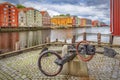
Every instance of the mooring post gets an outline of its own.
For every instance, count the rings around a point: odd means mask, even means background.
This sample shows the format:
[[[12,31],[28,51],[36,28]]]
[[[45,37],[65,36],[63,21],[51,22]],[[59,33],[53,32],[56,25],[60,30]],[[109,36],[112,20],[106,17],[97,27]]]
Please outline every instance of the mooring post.
[[[86,40],[86,32],[84,32],[83,35],[83,40]]]
[[[113,39],[114,37],[111,33],[109,37],[110,39],[109,40],[109,44],[112,45],[113,43]]]
[[[17,50],[15,51],[20,50],[20,42],[18,40],[15,44],[15,50]]]
[[[65,38],[64,43],[67,43],[66,39]]]
[[[56,42],[58,42],[58,38],[56,38]]]
[[[50,38],[48,37],[46,37],[46,43],[50,43]]]
[[[76,37],[74,34],[72,38],[72,43],[75,43]]]
[[[102,44],[101,43],[101,33],[98,33],[97,35],[98,45]]]

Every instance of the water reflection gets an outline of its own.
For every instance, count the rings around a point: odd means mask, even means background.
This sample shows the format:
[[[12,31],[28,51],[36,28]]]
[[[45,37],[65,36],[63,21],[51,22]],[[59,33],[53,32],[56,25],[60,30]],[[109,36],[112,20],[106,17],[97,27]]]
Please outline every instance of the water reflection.
[[[69,40],[70,41],[74,34],[75,36],[76,32],[76,29],[66,29],[68,30],[64,29],[58,29],[56,30],[57,29],[51,31],[51,41],[55,41],[57,39],[60,41],[64,41],[66,38],[67,42]]]
[[[45,43],[45,41],[46,37],[50,37],[51,31],[49,30],[42,30],[38,31],[34,31],[22,32],[18,32],[4,33],[0,33],[0,53],[4,53],[5,52],[17,50],[22,49],[33,46],[38,45],[44,43]]]
[[[77,35],[84,32],[91,33],[99,33],[97,32],[104,34],[108,34],[110,33],[109,28],[110,27],[101,27],[97,28],[83,28],[67,29],[63,29],[47,30],[32,31],[22,32],[18,32],[4,33],[0,33],[0,50],[2,50],[4,52],[15,50],[21,49],[33,46],[40,44],[45,43],[45,41],[46,37],[50,37],[51,41],[55,41],[57,39],[61,41],[64,41],[66,39],[68,43],[71,43],[71,38],[72,40],[73,35],[76,35],[76,41],[80,41],[83,40],[83,36],[79,36]],[[97,41],[97,36],[95,35],[87,35],[87,40],[92,41]],[[102,42],[107,42],[109,41],[109,37],[102,36]]]
[[[56,31],[56,29],[51,31],[51,41],[55,41],[56,39],[56,38],[60,40],[60,41],[64,41],[66,39],[68,43],[71,43],[71,38],[72,40],[73,35],[76,35],[76,40],[77,42],[83,40],[83,36],[81,34],[81,36],[77,34],[80,34],[84,32],[91,33],[97,33],[106,34],[110,34],[110,32],[109,27],[98,27],[96,28],[81,28],[69,29],[65,30],[67,29],[60,29],[62,30],[57,29]],[[88,33],[87,38],[87,40],[92,41],[97,41],[97,35],[89,35]],[[109,42],[109,37],[107,36],[108,37],[101,36],[101,41],[104,42]]]
[[[51,33],[51,31],[49,30],[42,30],[38,31],[34,31],[24,32],[20,32],[19,34],[20,40],[19,38],[20,48],[21,49],[28,47],[34,46],[37,45],[44,43],[45,43],[46,36],[47,37],[49,37]]]
[[[95,28],[92,27],[90,28],[88,28],[84,29],[86,28],[78,29],[77,28],[77,33],[75,34],[84,33],[82,32],[93,33],[97,33],[106,34],[110,34],[110,28],[108,27],[93,27]],[[91,34],[93,35],[89,34],[91,35],[87,34],[87,40],[90,41],[96,41],[97,43],[97,35]],[[105,42],[108,43],[109,41],[109,36],[103,36],[102,34],[101,38],[101,42]],[[75,35],[77,36],[76,41],[78,41],[83,40],[83,38],[82,40],[83,36],[79,36]]]
[[[6,52],[11,51],[16,49],[16,47],[15,46],[17,41],[19,41],[19,37],[18,33],[0,33],[0,50],[2,50],[2,52]]]

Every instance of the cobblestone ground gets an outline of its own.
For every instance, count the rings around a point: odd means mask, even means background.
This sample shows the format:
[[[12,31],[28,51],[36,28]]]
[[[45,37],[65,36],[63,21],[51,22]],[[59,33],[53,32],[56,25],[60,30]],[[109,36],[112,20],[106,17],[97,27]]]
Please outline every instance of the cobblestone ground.
[[[33,51],[27,52],[23,54],[18,54],[20,55],[10,57],[3,59],[0,60],[0,80],[86,80],[86,79],[70,76],[59,75],[55,77],[52,77],[52,78],[44,76],[39,70],[37,65],[38,57],[39,59],[40,50],[35,50],[37,51]],[[96,54],[94,58],[89,62],[87,62],[89,73],[90,77],[94,77],[96,78],[95,80],[120,80],[120,60],[106,57],[102,55],[98,54]],[[49,48],[52,49],[56,49],[60,50],[61,48],[62,47],[56,48],[57,47],[53,48]],[[120,52],[119,49],[116,48],[117,51]],[[95,79],[92,79],[90,80],[94,80]],[[101,50],[100,47],[99,50]]]
[[[119,58],[118,59],[116,58],[110,58],[100,54],[96,54],[94,58],[89,62],[87,62],[89,73],[89,75],[95,77],[96,79],[97,80],[120,80],[120,60],[119,54],[118,56]],[[113,48],[119,53],[120,53],[120,49],[118,48]],[[98,48],[99,51],[102,51],[103,48]]]

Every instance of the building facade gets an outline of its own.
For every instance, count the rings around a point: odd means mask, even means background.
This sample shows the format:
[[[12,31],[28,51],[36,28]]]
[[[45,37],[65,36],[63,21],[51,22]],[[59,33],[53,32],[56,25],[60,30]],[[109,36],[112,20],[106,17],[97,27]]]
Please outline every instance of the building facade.
[[[27,27],[26,20],[26,8],[22,8],[24,9],[18,9],[18,26],[21,27]]]
[[[34,27],[38,27],[42,26],[42,16],[38,10],[34,10]]]
[[[53,26],[62,27],[71,27],[78,26],[78,22],[77,19],[79,19],[75,16],[53,16],[55,17],[51,18],[51,22]]]
[[[101,27],[108,26],[105,22],[100,22],[100,25]]]
[[[80,20],[81,22],[80,18],[79,18],[76,16],[71,16],[72,20],[72,26],[75,27],[79,27],[80,25]]]
[[[92,25],[92,20],[84,18],[79,19],[81,20],[81,22],[80,26],[83,27],[91,27]]]
[[[46,11],[40,11],[40,12],[42,16],[42,25],[45,26],[51,26],[51,18],[48,12]]]
[[[120,45],[120,0],[110,0],[110,27],[111,33],[114,37],[113,40],[113,44],[118,45]]]
[[[19,27],[38,27],[42,26],[42,16],[39,12],[38,10],[31,8],[25,8],[21,9],[17,9],[19,10],[18,16],[19,14],[18,22],[19,20]]]
[[[33,27],[34,25],[34,9],[32,8],[26,8],[27,12],[26,10],[26,25],[29,27]]]
[[[6,2],[2,3],[0,5],[0,27],[18,27],[18,11],[16,7],[10,3]]]
[[[100,22],[98,20],[94,20],[93,22],[92,20],[92,26],[95,27],[99,27],[100,26]]]

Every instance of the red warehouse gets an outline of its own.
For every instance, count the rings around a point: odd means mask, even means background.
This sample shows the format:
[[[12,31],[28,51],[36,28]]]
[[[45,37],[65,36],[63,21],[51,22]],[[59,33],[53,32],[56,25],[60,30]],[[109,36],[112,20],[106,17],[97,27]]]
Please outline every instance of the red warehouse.
[[[110,13],[111,21],[110,19],[111,25],[110,23],[111,28],[109,29],[111,29],[111,33],[114,37],[113,42],[113,44],[120,44],[120,0],[110,0]]]
[[[18,13],[17,8],[13,5],[7,2],[3,2],[5,3],[1,3],[0,6],[0,27],[18,27]]]
[[[109,0],[111,1],[111,5],[110,9],[111,11],[110,10],[111,18],[111,31],[114,36],[120,36],[120,0]]]

